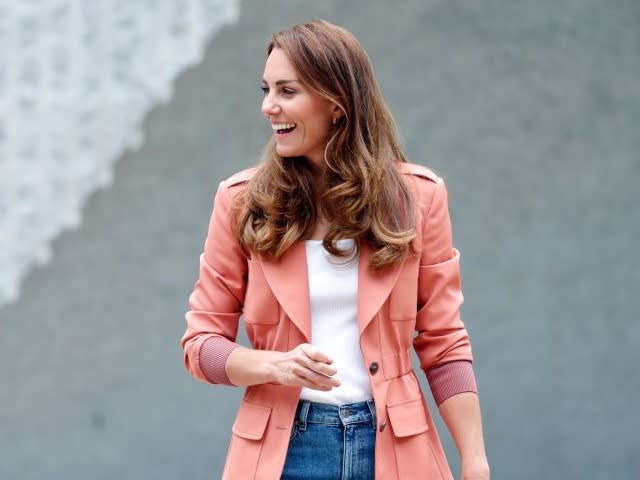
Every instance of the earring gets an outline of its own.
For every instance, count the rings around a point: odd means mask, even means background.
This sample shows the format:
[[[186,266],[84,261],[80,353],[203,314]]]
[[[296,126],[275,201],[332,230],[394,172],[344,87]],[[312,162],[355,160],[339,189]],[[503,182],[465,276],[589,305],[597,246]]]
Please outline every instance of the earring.
[[[337,122],[337,118],[334,117],[332,120],[332,125],[335,126]]]

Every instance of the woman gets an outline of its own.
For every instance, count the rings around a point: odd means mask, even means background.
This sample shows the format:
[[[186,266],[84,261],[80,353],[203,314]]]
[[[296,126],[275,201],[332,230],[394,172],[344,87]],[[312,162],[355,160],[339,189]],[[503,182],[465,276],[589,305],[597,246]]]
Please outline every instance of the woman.
[[[188,372],[204,382],[247,387],[234,424],[223,479],[448,479],[452,476],[430,414],[412,367],[409,349],[413,344],[440,411],[461,455],[462,479],[489,479],[468,335],[458,315],[461,301],[458,252],[453,248],[445,184],[427,168],[407,163],[365,51],[348,31],[321,20],[277,32],[268,47],[262,87],[264,94],[262,111],[274,130],[260,165],[232,176],[219,186],[201,261],[200,274],[191,297],[183,346]],[[240,315],[253,348],[245,348],[235,343]]]

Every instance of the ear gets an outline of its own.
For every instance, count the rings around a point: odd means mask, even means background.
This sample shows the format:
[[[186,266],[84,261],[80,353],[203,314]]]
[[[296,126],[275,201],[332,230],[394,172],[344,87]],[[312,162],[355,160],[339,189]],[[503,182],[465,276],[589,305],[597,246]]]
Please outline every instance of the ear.
[[[344,116],[344,112],[342,108],[337,104],[333,102],[331,113],[332,118],[336,121],[342,117]]]

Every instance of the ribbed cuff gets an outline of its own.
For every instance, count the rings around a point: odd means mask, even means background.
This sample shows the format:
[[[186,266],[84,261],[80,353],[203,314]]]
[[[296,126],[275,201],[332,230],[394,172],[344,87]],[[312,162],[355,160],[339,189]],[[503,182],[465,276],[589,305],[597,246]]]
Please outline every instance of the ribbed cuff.
[[[226,361],[228,357],[239,345],[223,337],[216,336],[211,337],[204,341],[200,349],[199,360],[200,368],[208,381],[212,383],[233,386],[227,375],[225,367]]]
[[[447,399],[454,395],[465,392],[472,392],[477,393],[477,387],[474,370],[471,361],[459,360],[437,365],[425,371],[427,378],[435,402],[438,406]]]

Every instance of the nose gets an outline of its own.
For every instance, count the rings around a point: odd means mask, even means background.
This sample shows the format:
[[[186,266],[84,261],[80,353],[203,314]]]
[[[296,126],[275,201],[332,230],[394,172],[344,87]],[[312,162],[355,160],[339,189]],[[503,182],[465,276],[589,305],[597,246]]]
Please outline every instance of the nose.
[[[266,94],[264,98],[262,104],[262,110],[263,114],[267,117],[280,113],[281,109],[279,105],[273,99],[270,94]]]

